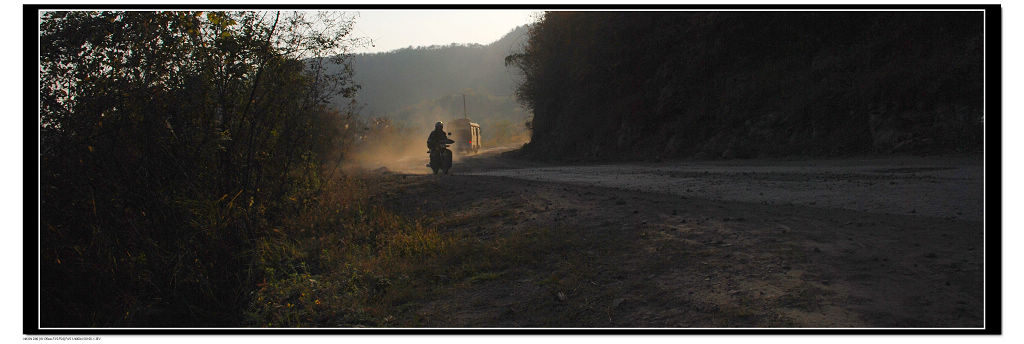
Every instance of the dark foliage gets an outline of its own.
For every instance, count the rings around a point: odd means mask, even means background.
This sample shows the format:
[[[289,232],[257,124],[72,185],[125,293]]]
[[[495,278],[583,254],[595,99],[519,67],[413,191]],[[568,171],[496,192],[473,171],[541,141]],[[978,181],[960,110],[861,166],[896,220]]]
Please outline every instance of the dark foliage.
[[[530,31],[529,42],[522,52],[507,56],[506,63],[518,67],[525,75],[516,95],[534,113],[533,136],[523,153],[537,157],[571,157],[587,159],[627,159],[664,157],[733,158],[791,155],[829,156],[864,153],[977,151],[982,145],[982,14],[978,12],[548,12]]]
[[[134,12],[43,12],[40,27],[41,64],[40,159],[41,318],[43,327],[89,327],[238,326],[262,270],[254,260],[254,245],[315,196],[330,170],[322,164],[339,160],[350,137],[343,131],[352,116],[326,106],[335,95],[351,99],[355,91],[348,68],[325,74],[323,57],[335,56],[334,64],[347,65],[348,55],[336,55],[345,45],[351,22],[342,17],[327,18],[325,14],[258,12]],[[327,30],[309,30],[314,20],[307,15],[326,25]]]

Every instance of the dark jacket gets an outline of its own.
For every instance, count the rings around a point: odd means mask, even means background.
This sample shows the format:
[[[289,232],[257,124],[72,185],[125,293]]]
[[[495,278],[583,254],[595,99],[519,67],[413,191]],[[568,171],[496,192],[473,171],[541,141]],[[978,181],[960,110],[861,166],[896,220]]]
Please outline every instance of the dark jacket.
[[[432,150],[440,145],[447,143],[448,139],[446,134],[443,130],[439,130],[435,129],[435,130],[431,132],[428,138],[427,143],[428,149]]]

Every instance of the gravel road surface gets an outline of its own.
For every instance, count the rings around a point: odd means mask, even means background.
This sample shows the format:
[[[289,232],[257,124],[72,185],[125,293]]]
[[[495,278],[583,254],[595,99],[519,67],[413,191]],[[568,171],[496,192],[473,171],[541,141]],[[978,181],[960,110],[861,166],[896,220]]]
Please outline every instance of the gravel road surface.
[[[474,171],[466,174],[507,177],[532,180],[609,187],[630,190],[673,194],[699,199],[751,202],[765,204],[788,204],[822,208],[836,208],[886,214],[905,214],[981,221],[983,216],[984,188],[984,169],[980,159],[964,157],[925,158],[917,157],[902,158],[795,161],[754,160],[717,162],[685,162],[650,164],[623,164],[588,166],[562,166]]]

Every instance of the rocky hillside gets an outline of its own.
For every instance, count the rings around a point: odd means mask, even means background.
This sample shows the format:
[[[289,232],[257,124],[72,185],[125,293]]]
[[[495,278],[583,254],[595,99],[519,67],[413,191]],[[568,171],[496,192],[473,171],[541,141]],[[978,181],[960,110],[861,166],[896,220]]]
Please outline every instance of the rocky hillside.
[[[982,55],[982,12],[550,12],[530,30],[529,42],[521,53],[510,56],[506,62],[519,68],[526,77],[516,92],[524,104],[534,112],[532,140],[522,153],[539,158],[628,159],[681,157],[718,158],[799,155],[827,156],[870,153],[910,152],[919,153],[980,150],[982,143]]]

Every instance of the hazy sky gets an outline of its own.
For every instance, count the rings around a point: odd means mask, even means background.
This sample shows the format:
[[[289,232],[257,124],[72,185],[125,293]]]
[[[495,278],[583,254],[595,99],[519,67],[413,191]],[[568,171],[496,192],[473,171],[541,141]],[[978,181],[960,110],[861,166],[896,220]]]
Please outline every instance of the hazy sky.
[[[452,43],[473,43],[486,44],[494,42],[517,26],[533,22],[541,11],[505,10],[364,10],[359,12],[354,31],[355,36],[370,38],[375,46],[356,49],[355,53],[383,52],[413,46],[446,45]]]

